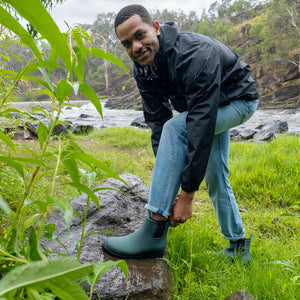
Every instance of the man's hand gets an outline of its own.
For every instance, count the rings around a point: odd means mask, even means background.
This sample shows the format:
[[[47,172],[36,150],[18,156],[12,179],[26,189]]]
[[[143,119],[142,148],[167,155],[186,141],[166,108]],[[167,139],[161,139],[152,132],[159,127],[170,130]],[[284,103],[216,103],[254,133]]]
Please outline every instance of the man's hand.
[[[178,224],[183,223],[188,219],[192,217],[192,201],[194,197],[195,193],[196,192],[186,192],[182,190],[177,196],[174,205],[173,204],[171,215],[169,219],[171,222],[171,226],[175,228]]]

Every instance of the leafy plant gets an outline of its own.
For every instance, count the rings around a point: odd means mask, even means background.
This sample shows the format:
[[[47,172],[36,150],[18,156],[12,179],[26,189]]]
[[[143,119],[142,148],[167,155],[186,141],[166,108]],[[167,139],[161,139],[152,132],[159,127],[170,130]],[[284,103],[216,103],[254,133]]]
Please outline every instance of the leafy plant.
[[[96,280],[102,275],[104,270],[120,265],[126,274],[124,262],[105,263],[99,262],[94,270],[94,265],[81,265],[79,262],[81,246],[87,236],[95,233],[85,233],[86,214],[83,218],[83,232],[79,243],[77,261],[69,257],[48,260],[41,248],[39,240],[43,236],[51,238],[56,226],[52,224],[45,225],[48,213],[57,208],[61,209],[68,226],[74,212],[70,204],[55,193],[59,178],[64,176],[65,183],[81,192],[86,193],[88,197],[87,208],[91,200],[100,208],[99,201],[91,187],[94,177],[113,177],[121,180],[117,174],[103,162],[87,154],[74,142],[64,137],[53,135],[55,127],[64,123],[59,118],[64,106],[69,104],[69,98],[72,92],[76,95],[80,92],[88,97],[102,118],[102,109],[100,101],[93,89],[84,80],[84,69],[90,55],[110,61],[127,71],[123,63],[114,56],[102,50],[92,46],[92,40],[88,32],[78,27],[70,28],[66,34],[62,34],[53,20],[39,0],[18,1],[14,0],[1,1],[8,4],[37,29],[43,39],[51,45],[49,58],[40,50],[39,41],[35,41],[32,37],[9,12],[4,5],[0,6],[1,40],[9,39],[4,27],[18,36],[21,42],[29,46],[33,53],[32,59],[17,72],[6,69],[1,70],[0,82],[5,84],[1,90],[0,115],[1,119],[0,138],[2,152],[0,156],[0,173],[5,174],[12,174],[18,186],[14,196],[17,201],[9,201],[4,195],[0,195],[0,207],[6,218],[2,220],[5,225],[1,238],[0,259],[3,277],[0,283],[0,296],[10,299],[39,299],[44,295],[55,295],[61,299],[87,299],[87,296],[76,283],[76,280],[90,273],[90,280],[92,284],[91,293]],[[30,117],[31,114],[8,107],[21,80],[38,84],[37,91],[51,98],[51,107],[49,111],[42,110],[47,120],[38,120],[38,131],[39,149],[34,151],[12,139],[3,128],[3,124],[8,122],[11,112]],[[60,81],[54,82],[51,78],[51,74],[55,67],[62,69],[65,75]],[[46,177],[49,183],[44,193],[39,193],[39,184]],[[4,53],[1,57],[3,67],[11,54]],[[82,184],[82,176],[87,179],[88,185]],[[82,166],[88,169],[82,171]],[[1,43],[2,48],[6,45]]]

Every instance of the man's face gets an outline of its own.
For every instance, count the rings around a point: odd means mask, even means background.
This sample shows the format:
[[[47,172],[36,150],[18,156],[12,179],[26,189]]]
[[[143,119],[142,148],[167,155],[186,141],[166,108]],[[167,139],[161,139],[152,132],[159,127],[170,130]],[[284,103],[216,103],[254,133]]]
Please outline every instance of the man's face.
[[[132,16],[116,28],[116,32],[118,37],[125,49],[130,58],[134,61],[143,66],[149,65],[153,65],[155,56],[159,50],[159,44],[158,37],[160,33],[160,28],[158,22],[155,22],[151,25],[143,22],[140,16],[136,14]]]

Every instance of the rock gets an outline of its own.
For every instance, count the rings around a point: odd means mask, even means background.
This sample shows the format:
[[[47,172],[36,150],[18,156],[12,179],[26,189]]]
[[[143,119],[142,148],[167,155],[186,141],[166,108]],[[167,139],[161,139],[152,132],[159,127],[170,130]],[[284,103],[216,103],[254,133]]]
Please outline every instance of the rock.
[[[258,126],[256,129],[260,129],[263,132],[267,132],[265,133],[271,132],[276,133],[280,133],[288,131],[288,125],[286,121],[278,120],[273,120],[271,121]]]
[[[132,121],[131,126],[133,126],[141,128],[149,128],[149,126],[147,125],[143,116],[139,116],[141,117],[138,117]]]
[[[138,90],[136,88],[133,92],[124,96],[123,96],[112,98],[107,99],[106,104],[105,102],[105,107],[117,109],[133,109],[141,110],[142,108],[142,103],[140,94]]]
[[[57,124],[54,128],[52,134],[52,136],[58,136],[64,133],[68,133],[67,132],[71,127],[71,125],[69,124]],[[28,131],[32,136],[37,138],[38,136],[38,123],[28,122],[25,123],[26,128]]]
[[[59,136],[59,135],[67,133],[69,129],[70,130],[71,129],[71,125],[69,124],[57,124],[54,128],[52,134],[52,136]]]
[[[37,129],[38,125],[38,123],[26,122],[25,125],[29,133],[34,137],[38,137]]]
[[[253,129],[248,128],[243,130],[240,133],[241,139],[244,140],[248,140],[252,138],[253,138],[253,137],[257,132],[257,131]]]
[[[85,118],[83,119],[89,118],[92,116],[85,114],[80,114],[79,118]]]
[[[241,139],[240,135],[240,131],[238,129],[234,128],[230,130],[230,139],[234,141],[240,141]]]
[[[274,74],[279,73],[280,73],[280,76],[278,78],[274,77],[280,82],[289,81],[300,78],[300,74],[299,67],[296,63],[290,60],[284,60],[280,58],[277,58],[273,60],[273,64],[276,69],[274,70]]]
[[[272,132],[260,132],[256,133],[253,137],[253,140],[256,142],[264,142],[269,141],[276,135]]]
[[[247,24],[249,23],[246,24],[241,26],[236,32],[237,38],[239,42],[239,45],[237,46],[241,46],[244,43],[249,40],[250,34],[251,24]]]
[[[94,126],[92,125],[85,125],[77,124],[77,126],[76,124],[72,130],[72,133],[77,134],[87,134],[94,130]]]
[[[261,124],[254,129],[248,128],[243,129],[238,127],[231,129],[230,134],[230,139],[233,141],[249,140],[252,139],[256,142],[264,142],[269,141],[278,133],[288,132],[288,125],[286,121],[278,120],[273,120],[268,122]]]
[[[238,291],[237,291],[225,298],[224,300],[258,300],[252,296],[247,290],[240,290]]]
[[[88,215],[86,225],[86,233],[97,230],[98,231],[108,230],[119,236],[128,234],[134,231],[142,225],[148,212],[144,208],[148,198],[149,188],[139,177],[129,174],[123,174],[120,176],[128,185],[118,180],[110,178],[100,185],[94,188],[111,188],[116,190],[101,190],[94,192],[100,200],[101,211],[99,211],[95,203],[91,203],[88,210]],[[129,299],[168,299],[172,293],[173,289],[173,281],[171,273],[165,261],[158,259],[146,259],[142,260],[127,260],[129,281],[126,281],[125,276],[118,267],[104,274],[97,283],[95,287],[95,291],[92,299],[99,299],[97,295],[101,298],[108,297],[111,299],[126,299],[127,295],[131,295]],[[62,216],[60,212],[57,211],[50,215],[47,222],[56,224],[55,234],[68,250],[69,254],[77,257],[76,243],[80,238],[82,228],[80,220],[74,216],[72,222],[69,234]],[[117,260],[103,253],[101,246],[103,242],[109,235],[105,233],[98,233],[88,237],[83,246],[81,256],[81,262],[97,263],[98,261]],[[73,209],[83,215],[86,207],[86,195],[82,194],[72,199],[71,202]],[[56,252],[65,253],[65,249],[59,244],[51,240],[42,239],[42,248]],[[90,287],[85,286],[86,290]]]

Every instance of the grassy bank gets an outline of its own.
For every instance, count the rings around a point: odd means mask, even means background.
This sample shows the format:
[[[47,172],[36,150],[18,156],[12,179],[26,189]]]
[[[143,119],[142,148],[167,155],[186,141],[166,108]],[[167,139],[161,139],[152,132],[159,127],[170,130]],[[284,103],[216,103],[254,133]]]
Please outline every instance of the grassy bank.
[[[174,299],[222,299],[237,290],[246,289],[258,299],[299,299],[300,291],[300,246],[299,241],[300,225],[299,218],[288,218],[281,215],[288,212],[296,215],[297,211],[288,207],[300,201],[300,142],[299,137],[285,135],[278,137],[270,143],[259,144],[248,142],[232,142],[230,150],[230,178],[241,212],[247,235],[253,234],[251,250],[252,262],[249,266],[238,262],[234,263],[225,260],[221,255],[217,255],[228,243],[219,232],[218,224],[213,207],[208,197],[206,188],[203,183],[194,200],[194,217],[183,225],[170,231],[166,259],[173,271],[175,283],[175,292]],[[78,142],[88,151],[99,158],[105,159],[119,173],[128,172],[138,175],[149,185],[154,161],[150,143],[150,132],[143,130],[137,130],[133,128],[111,128],[94,132],[88,139],[84,138]]]
[[[222,299],[237,290],[246,289],[257,299],[299,299],[300,291],[300,247],[299,243],[300,225],[300,219],[295,217],[290,218],[282,216],[285,212],[295,215],[300,211],[289,207],[300,201],[300,137],[284,135],[278,137],[270,143],[258,144],[249,142],[232,142],[230,150],[230,178],[241,212],[247,235],[253,234],[251,249],[252,261],[250,265],[245,265],[239,262],[232,263],[226,260],[219,254],[228,244],[219,231],[218,224],[213,207],[208,197],[206,188],[203,183],[195,196],[193,217],[184,224],[176,228],[170,230],[167,249],[166,259],[172,269],[174,277],[174,294],[172,299]],[[151,147],[149,131],[132,128],[110,128],[95,131],[90,136],[71,136],[86,152],[98,159],[103,161],[118,173],[131,173],[139,176],[149,185],[154,162],[154,158]],[[75,190],[67,190],[64,186],[56,191],[62,198],[69,199],[74,196]],[[1,193],[6,192],[6,198],[12,202],[17,200],[9,197],[10,190],[5,190],[5,180],[2,180]],[[33,198],[39,196],[47,186],[46,180],[45,184],[40,186]],[[33,149],[38,146],[38,142],[27,142],[27,146]],[[9,180],[14,180],[12,175]]]

